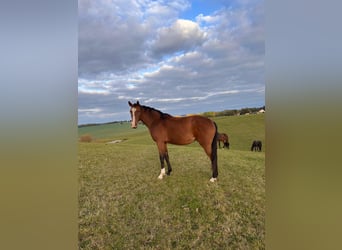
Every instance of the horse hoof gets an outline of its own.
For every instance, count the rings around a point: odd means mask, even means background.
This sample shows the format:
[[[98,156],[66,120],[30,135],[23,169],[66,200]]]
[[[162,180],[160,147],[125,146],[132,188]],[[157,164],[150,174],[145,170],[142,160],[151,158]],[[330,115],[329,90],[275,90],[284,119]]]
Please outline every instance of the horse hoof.
[[[158,178],[158,179],[162,180],[163,179],[163,175],[159,175]]]
[[[217,178],[212,178],[211,177],[210,182],[214,182],[217,181]]]

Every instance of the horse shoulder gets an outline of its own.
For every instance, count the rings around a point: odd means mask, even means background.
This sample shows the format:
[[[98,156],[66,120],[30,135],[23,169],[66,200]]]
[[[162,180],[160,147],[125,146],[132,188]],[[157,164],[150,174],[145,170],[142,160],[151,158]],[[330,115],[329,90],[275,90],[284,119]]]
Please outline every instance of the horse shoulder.
[[[152,123],[149,129],[152,139],[157,142],[157,141],[162,140],[167,136],[167,132],[165,122],[166,121],[162,120],[157,122]]]

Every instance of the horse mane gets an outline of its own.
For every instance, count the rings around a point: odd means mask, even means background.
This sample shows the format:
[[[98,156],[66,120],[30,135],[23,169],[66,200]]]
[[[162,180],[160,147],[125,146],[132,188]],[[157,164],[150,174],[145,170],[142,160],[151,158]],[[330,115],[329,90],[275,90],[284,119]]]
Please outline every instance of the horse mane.
[[[160,115],[160,119],[163,119],[161,120],[172,117],[170,114],[164,113],[159,110],[156,109],[148,106],[141,105],[142,108],[148,111],[155,111],[159,113]]]

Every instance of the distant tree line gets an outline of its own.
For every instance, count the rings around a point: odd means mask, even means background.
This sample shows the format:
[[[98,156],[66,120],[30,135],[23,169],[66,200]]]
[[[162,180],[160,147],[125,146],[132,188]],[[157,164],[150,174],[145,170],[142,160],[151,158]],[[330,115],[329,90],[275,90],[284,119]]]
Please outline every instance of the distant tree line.
[[[100,125],[113,124],[119,123],[121,124],[126,123],[131,121],[125,120],[127,121],[115,121],[104,123],[93,123],[78,125],[78,128],[90,126],[96,126]]]
[[[265,106],[261,106],[263,107],[246,108],[238,109],[226,110],[215,112],[217,111],[210,111],[202,113],[201,115],[208,117],[228,116],[241,115],[250,114],[254,114],[261,110],[261,109],[265,110]]]

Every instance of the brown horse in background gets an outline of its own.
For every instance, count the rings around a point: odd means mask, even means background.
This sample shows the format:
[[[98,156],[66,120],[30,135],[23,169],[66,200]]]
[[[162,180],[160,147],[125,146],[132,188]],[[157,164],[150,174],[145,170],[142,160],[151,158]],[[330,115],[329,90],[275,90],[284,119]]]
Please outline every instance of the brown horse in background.
[[[205,117],[197,115],[184,117],[174,117],[153,108],[141,105],[140,105],[138,100],[137,103],[128,102],[130,109],[131,119],[132,117],[131,126],[133,128],[137,128],[138,121],[142,121],[148,128],[152,138],[156,142],[159,152],[161,167],[161,171],[158,178],[163,179],[164,174],[170,175],[172,170],[168,154],[167,143],[178,145],[187,145],[197,140],[211,160],[212,174],[211,183],[217,180],[218,173],[217,164],[217,126],[213,121]],[[166,161],[169,170],[165,173],[164,160]]]
[[[220,149],[221,147],[220,141],[221,142],[223,142],[223,148],[225,148],[229,149],[229,144],[230,146],[229,139],[229,138],[227,134],[223,133],[218,133],[217,139],[219,146]]]

